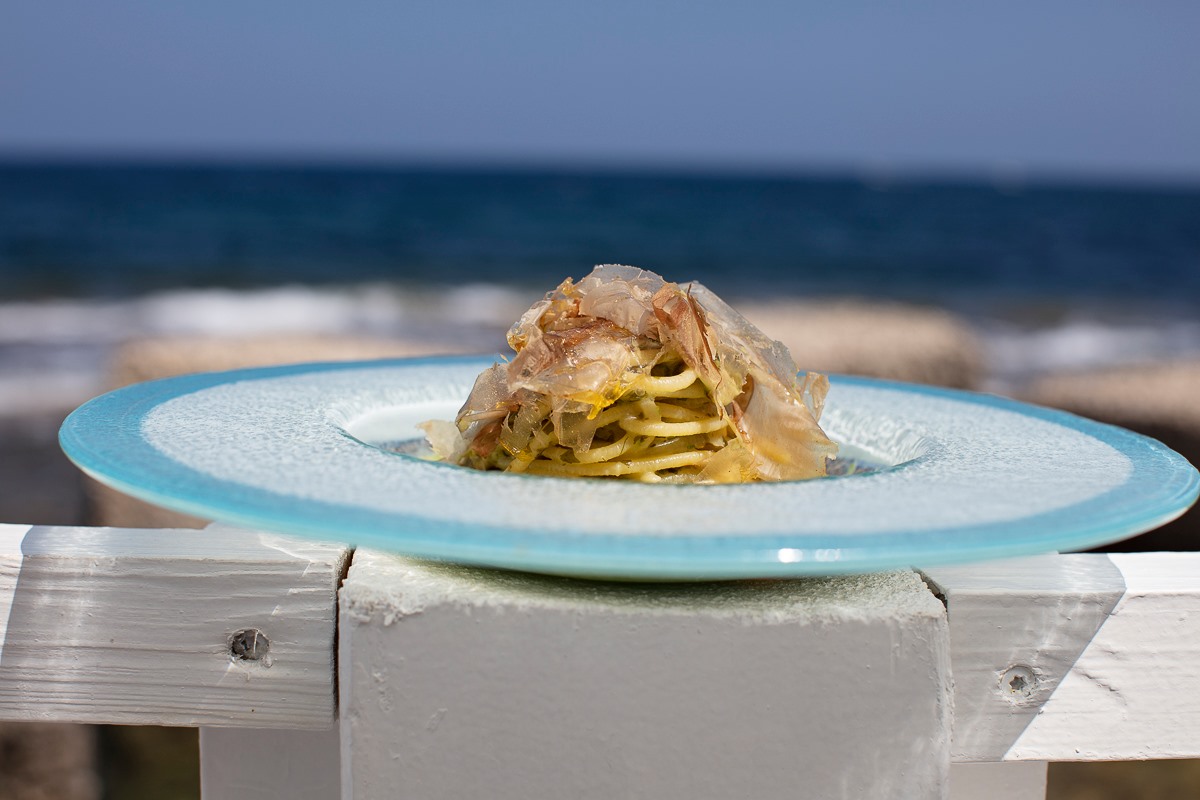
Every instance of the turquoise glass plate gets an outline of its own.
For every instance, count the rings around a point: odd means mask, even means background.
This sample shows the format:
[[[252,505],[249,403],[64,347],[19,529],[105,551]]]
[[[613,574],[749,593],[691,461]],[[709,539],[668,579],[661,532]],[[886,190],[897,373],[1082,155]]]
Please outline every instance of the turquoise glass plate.
[[[480,372],[494,361],[475,357],[300,365],[187,376],[131,386],[96,398],[73,412],[60,431],[62,449],[86,473],[115,489],[167,508],[238,525],[377,548],[425,558],[566,575],[654,580],[697,580],[839,574],[1089,548],[1159,526],[1184,512],[1200,491],[1198,473],[1185,459],[1153,439],[1075,416],[994,396],[834,375],[822,425],[843,448],[833,471],[847,474],[810,481],[711,486],[652,485],[605,479],[565,479],[478,472],[408,455],[421,439],[417,421],[452,418]]]

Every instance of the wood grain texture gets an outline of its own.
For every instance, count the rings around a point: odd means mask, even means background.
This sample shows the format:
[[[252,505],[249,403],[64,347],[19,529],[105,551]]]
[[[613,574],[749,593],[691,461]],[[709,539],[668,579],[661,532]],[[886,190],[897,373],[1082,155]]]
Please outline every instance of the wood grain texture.
[[[1124,576],[1127,589],[1109,617],[1038,715],[1005,757],[1027,760],[1104,760],[1200,758],[1200,553],[1130,553],[1108,555]]]
[[[1104,556],[1068,555],[1010,559],[926,570],[926,576],[937,585],[947,600],[955,684],[955,722],[952,754],[957,762],[1001,760],[1044,705],[1103,623],[1123,592],[1124,584],[1118,569]]]
[[[1103,760],[1200,757],[1200,607],[1200,552],[1054,555],[926,570],[926,576],[947,601],[955,692],[955,730],[952,756],[957,762],[1017,760],[1038,761]]]
[[[263,728],[329,728],[335,717],[334,653],[336,593],[350,551],[341,544],[313,543],[280,535],[213,526],[205,531],[85,528],[0,525],[0,719],[137,724],[235,726]],[[248,659],[235,657],[230,646],[238,631],[260,631],[241,636]]]

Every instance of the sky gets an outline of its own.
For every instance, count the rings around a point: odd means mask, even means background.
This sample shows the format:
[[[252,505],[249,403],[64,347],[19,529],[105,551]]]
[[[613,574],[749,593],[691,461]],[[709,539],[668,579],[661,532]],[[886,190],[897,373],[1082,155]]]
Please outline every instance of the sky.
[[[613,0],[585,3],[563,0],[377,0],[169,3],[126,0],[7,0],[0,8],[0,157],[244,158],[464,162],[535,162],[636,165],[1062,174],[1200,179],[1200,4],[1181,2],[929,2],[920,4]]]

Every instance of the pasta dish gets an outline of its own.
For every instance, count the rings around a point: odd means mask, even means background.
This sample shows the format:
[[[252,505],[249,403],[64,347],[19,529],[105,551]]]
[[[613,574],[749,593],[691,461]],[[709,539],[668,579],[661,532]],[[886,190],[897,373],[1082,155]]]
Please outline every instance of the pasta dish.
[[[701,284],[673,284],[650,272],[627,266],[603,265],[575,284],[570,278],[523,314],[507,335],[516,356],[481,373],[455,421],[432,421],[421,424],[436,455],[443,460],[473,468],[562,477],[610,477],[669,483],[717,483],[821,477],[837,448],[817,425],[829,383],[825,376],[808,372],[800,379],[787,348],[766,336]]]

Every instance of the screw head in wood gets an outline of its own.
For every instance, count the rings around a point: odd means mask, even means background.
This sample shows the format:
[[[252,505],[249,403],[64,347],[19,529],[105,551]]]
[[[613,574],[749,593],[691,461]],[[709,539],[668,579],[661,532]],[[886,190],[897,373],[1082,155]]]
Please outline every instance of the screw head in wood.
[[[270,648],[270,642],[268,638],[261,630],[254,628],[237,630],[230,635],[228,642],[230,657],[232,661],[265,661]]]
[[[1018,702],[1029,699],[1037,691],[1038,681],[1036,673],[1031,667],[1024,665],[1015,665],[1010,667],[1000,676],[1000,692],[1013,702]]]

